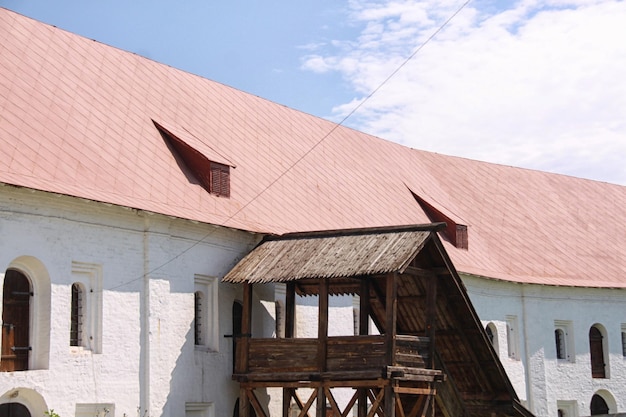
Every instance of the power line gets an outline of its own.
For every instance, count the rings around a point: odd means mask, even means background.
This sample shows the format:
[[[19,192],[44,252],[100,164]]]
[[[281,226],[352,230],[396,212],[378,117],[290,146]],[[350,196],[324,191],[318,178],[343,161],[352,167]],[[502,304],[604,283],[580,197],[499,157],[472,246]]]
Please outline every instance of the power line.
[[[471,0],[467,0],[451,15],[423,42],[397,67],[373,90],[350,111],[342,120],[337,123],[323,136],[303,154],[290,165],[273,180],[247,202],[232,214],[222,223],[214,226],[228,227],[226,225],[236,216],[249,206],[281,179],[286,175],[297,165],[319,146],[351,117],[402,69],[411,60],[430,42],[469,4]],[[159,265],[138,277],[129,281],[110,288],[109,290],[113,290],[125,286],[141,279],[157,271],[176,260],[203,242],[215,232],[211,231],[195,242],[186,249]]]

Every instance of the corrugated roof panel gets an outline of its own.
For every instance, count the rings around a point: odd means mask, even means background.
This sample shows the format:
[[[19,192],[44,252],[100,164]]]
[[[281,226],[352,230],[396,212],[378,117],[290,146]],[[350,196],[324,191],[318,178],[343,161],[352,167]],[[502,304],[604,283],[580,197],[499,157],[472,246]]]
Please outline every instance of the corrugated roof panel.
[[[273,240],[265,241],[243,259],[224,277],[224,281],[233,283],[244,282],[256,283],[269,282],[282,282],[307,278],[336,277],[350,277],[364,275],[382,274],[394,271],[402,271],[424,246],[431,233],[430,231],[405,231],[367,234],[293,238],[281,240]]]

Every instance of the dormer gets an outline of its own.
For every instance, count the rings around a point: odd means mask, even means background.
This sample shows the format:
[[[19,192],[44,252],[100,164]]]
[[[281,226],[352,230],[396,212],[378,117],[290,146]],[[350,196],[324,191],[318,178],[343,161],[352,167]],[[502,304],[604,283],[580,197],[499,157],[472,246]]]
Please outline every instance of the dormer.
[[[449,242],[457,248],[461,249],[468,250],[468,229],[467,225],[462,223],[450,213],[444,213],[444,209],[439,208],[434,204],[432,204],[425,199],[413,192],[412,193],[414,197],[426,214],[431,222],[435,223],[442,222],[446,223],[446,228],[440,232],[443,238]]]
[[[162,124],[153,120],[154,124],[161,134],[164,140],[174,155],[185,175],[193,177],[190,179],[202,186],[208,192],[216,196],[230,198],[230,168],[235,166],[214,150],[190,133],[170,127],[166,127]]]

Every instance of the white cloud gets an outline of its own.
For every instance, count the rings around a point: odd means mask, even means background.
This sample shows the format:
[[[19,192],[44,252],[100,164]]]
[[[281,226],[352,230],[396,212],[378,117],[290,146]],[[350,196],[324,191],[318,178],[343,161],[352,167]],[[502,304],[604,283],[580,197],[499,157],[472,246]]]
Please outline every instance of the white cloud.
[[[466,6],[438,36],[424,47],[349,120],[349,124],[367,132],[416,148],[494,162],[562,173],[626,185],[626,55],[626,1],[554,1],[528,0],[510,4],[506,10],[498,9],[504,2],[477,1]],[[338,120],[376,88],[461,5],[461,1],[390,1],[362,2],[352,0],[350,16],[364,26],[359,38],[336,43],[332,53],[321,53],[307,58],[303,67],[318,71],[339,71],[359,95],[353,102],[337,106],[335,110]]]

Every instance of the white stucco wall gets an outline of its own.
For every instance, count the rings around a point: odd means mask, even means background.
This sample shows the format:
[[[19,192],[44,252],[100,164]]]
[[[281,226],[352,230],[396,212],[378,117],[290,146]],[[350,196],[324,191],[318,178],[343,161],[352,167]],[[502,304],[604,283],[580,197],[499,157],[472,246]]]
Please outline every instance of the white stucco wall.
[[[231,313],[233,301],[242,299],[240,287],[219,283],[217,313],[219,322],[217,350],[195,347],[193,335],[194,297],[194,276],[198,274],[219,279],[256,243],[257,237],[251,234],[109,205],[0,185],[0,275],[10,267],[31,262],[40,266],[29,269],[36,276],[43,265],[49,278],[49,303],[43,308],[49,318],[48,323],[33,323],[36,334],[49,331],[49,353],[34,345],[32,356],[40,358],[35,370],[0,373],[0,402],[14,401],[26,403],[38,417],[42,407],[55,409],[62,417],[75,416],[76,404],[114,404],[114,416],[185,416],[185,404],[209,405],[215,416],[231,416],[239,387],[230,379],[232,363],[232,339],[222,335],[232,333]],[[70,288],[77,275],[72,270],[78,264],[100,268],[102,280],[102,322],[101,353],[69,346],[70,310]],[[273,294],[255,293],[253,333],[268,336],[268,312],[261,301],[273,302]],[[30,304],[37,304],[42,295],[36,292]],[[40,337],[34,334],[31,343]]]
[[[516,284],[470,276],[463,276],[463,280],[479,316],[485,326],[492,321],[498,329],[499,356],[519,396],[537,416],[557,416],[557,404],[572,404],[577,416],[590,416],[590,402],[593,395],[599,393],[606,399],[611,413],[626,412],[626,359],[623,355],[621,341],[622,326],[626,320],[626,291],[618,289],[579,288]],[[589,329],[596,324],[605,329],[607,379],[592,378],[589,348]],[[508,358],[506,320],[512,316],[518,317],[519,358]],[[556,359],[555,326],[569,324],[568,335],[570,359]]]

